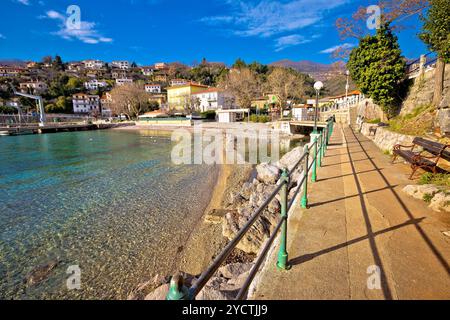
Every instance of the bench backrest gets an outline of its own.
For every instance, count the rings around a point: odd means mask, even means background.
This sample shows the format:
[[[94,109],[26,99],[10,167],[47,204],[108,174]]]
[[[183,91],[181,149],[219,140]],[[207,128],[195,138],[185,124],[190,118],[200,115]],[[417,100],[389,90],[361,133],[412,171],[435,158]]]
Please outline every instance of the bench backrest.
[[[447,149],[448,146],[440,143],[438,142],[428,140],[421,138],[417,137],[413,140],[413,144],[414,144],[421,147],[426,151],[434,155],[439,156],[444,159],[446,160],[450,160],[450,150]]]

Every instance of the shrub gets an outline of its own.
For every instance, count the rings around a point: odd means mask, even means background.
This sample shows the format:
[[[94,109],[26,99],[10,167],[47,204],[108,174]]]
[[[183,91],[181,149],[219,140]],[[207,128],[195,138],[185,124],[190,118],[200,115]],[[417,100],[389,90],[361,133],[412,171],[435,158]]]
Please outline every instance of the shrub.
[[[366,123],[371,124],[377,124],[381,122],[381,119],[379,118],[375,118],[377,119],[373,119],[366,121]]]
[[[445,173],[436,174],[430,173],[426,173],[421,176],[421,177],[419,181],[419,184],[423,185],[427,184],[431,184],[435,185],[440,186],[450,187],[450,175]]]
[[[432,194],[427,194],[429,193],[425,194],[424,193],[423,200],[427,203],[431,203],[431,202],[434,197],[434,195]]]

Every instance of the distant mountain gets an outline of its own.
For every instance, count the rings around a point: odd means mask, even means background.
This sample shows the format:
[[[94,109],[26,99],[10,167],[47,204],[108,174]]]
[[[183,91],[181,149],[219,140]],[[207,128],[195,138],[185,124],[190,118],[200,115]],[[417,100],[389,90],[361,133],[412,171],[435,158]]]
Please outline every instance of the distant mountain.
[[[336,76],[336,71],[332,64],[324,64],[306,60],[296,62],[291,60],[287,60],[282,60],[269,64],[272,66],[284,67],[288,68],[292,68],[302,73],[310,75],[313,79],[317,80],[324,81],[328,80]]]
[[[2,59],[4,60],[0,60],[0,65],[9,66],[22,67],[26,65],[26,62],[22,60],[14,59]]]

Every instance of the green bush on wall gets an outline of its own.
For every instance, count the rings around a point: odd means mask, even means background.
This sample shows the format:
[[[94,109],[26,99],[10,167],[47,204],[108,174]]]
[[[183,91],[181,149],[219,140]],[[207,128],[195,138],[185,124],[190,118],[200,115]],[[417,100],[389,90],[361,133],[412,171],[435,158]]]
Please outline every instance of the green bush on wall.
[[[249,116],[251,117],[249,118],[250,122],[259,123],[266,123],[271,121],[270,117],[266,115],[258,115],[254,114]]]

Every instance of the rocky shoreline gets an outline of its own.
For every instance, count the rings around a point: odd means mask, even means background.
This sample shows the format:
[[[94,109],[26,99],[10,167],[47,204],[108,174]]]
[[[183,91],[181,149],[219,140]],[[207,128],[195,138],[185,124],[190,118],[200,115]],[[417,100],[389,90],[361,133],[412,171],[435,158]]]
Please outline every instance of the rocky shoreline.
[[[189,242],[181,260],[176,269],[181,270],[188,286],[192,285],[211,262],[220,252],[229,240],[233,239],[261,205],[268,199],[275,188],[284,169],[292,170],[303,154],[303,147],[297,147],[282,157],[280,161],[275,164],[261,164],[254,167],[250,166],[230,167],[223,169],[218,185],[223,184],[216,191],[204,219],[195,232]],[[246,234],[232,254],[211,279],[195,299],[200,300],[224,300],[233,299],[245,282],[253,266],[253,262],[266,241],[274,230],[280,218],[280,199],[278,194]],[[164,300],[168,291],[171,275],[158,276],[140,285],[129,295],[129,299]],[[289,201],[295,196],[299,187],[298,183],[303,177],[303,170],[301,166],[293,172],[289,186]],[[210,237],[213,233],[217,237],[216,240]],[[218,192],[222,197],[217,197]],[[197,261],[193,266],[192,261]]]

